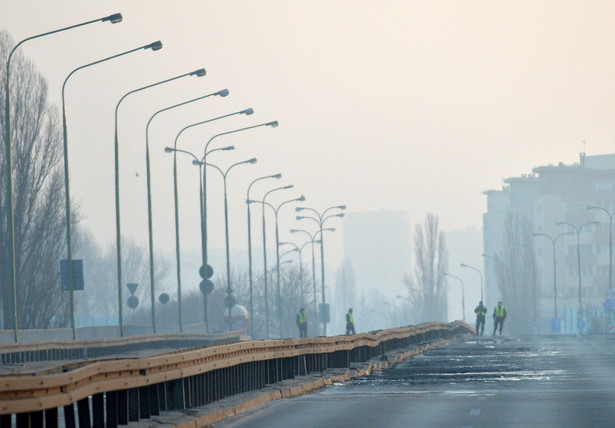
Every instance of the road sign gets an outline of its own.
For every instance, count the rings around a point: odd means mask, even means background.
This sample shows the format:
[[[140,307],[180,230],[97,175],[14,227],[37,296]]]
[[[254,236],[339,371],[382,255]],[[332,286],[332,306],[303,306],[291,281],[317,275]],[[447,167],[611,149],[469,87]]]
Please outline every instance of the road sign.
[[[72,259],[73,273],[73,291],[84,290],[83,263],[82,259]],[[61,287],[62,291],[70,291],[71,287],[70,282],[70,267],[69,260],[60,260],[60,271]]]
[[[208,279],[212,277],[213,275],[213,267],[207,264],[208,265],[204,265],[199,268],[199,272],[200,276],[204,279]]]
[[[236,299],[234,296],[230,295],[229,295],[225,297],[224,301],[225,305],[227,308],[231,308],[235,305],[236,301]]]
[[[139,301],[138,297],[134,296],[130,296],[127,301],[127,304],[129,308],[134,309],[138,307]]]
[[[137,283],[127,283],[127,286],[132,296],[135,292],[139,284]]]
[[[205,280],[201,281],[199,286],[201,291],[201,292],[206,293],[208,294],[212,292],[214,288],[214,285],[212,281],[208,279],[203,279]]]
[[[169,295],[166,293],[162,293],[159,297],[159,302],[164,305],[168,303],[169,301]]]
[[[613,313],[613,312],[615,308],[615,299],[613,298],[609,298],[605,300],[603,306],[606,313]]]

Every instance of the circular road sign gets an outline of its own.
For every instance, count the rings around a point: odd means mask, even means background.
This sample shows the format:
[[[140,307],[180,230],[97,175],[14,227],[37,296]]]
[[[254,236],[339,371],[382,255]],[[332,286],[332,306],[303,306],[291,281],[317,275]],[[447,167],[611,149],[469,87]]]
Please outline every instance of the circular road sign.
[[[138,297],[134,296],[130,296],[127,301],[127,304],[129,308],[133,309],[137,308],[139,304],[139,300]]]

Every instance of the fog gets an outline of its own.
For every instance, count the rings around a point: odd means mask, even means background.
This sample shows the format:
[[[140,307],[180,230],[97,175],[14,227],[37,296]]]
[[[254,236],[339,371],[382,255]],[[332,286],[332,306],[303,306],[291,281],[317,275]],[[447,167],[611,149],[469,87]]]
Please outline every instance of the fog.
[[[105,2],[5,0],[0,4],[0,27],[7,30],[15,40],[121,11],[125,20],[119,24],[101,23],[32,41],[20,48],[48,81],[50,98],[60,107],[62,81],[77,67],[160,39],[165,47],[158,52],[142,51],[76,73],[67,84],[66,92],[72,197],[83,216],[82,223],[103,246],[115,240],[113,141],[114,110],[119,99],[129,91],[203,67],[207,76],[185,78],[127,97],[119,109],[121,223],[123,235],[147,246],[147,209],[145,179],[145,124],[157,110],[228,87],[229,97],[213,97],[160,115],[150,126],[155,251],[172,260],[174,249],[172,155],[163,152],[184,126],[252,107],[253,116],[232,116],[184,133],[177,146],[201,154],[205,142],[216,134],[278,119],[279,128],[263,127],[220,138],[215,147],[234,145],[236,151],[215,153],[207,160],[223,168],[254,156],[259,162],[235,169],[228,177],[230,246],[237,251],[232,263],[240,266],[247,247],[246,188],[254,178],[282,172],[282,180],[254,185],[253,196],[259,198],[276,184],[296,186],[269,198],[273,205],[305,194],[307,206],[322,210],[332,205],[347,204],[349,214],[370,211],[405,211],[413,228],[429,211],[439,217],[443,232],[480,228],[486,208],[484,190],[501,187],[503,178],[527,172],[534,166],[560,162],[573,163],[584,149],[590,154],[611,152],[614,130],[615,88],[613,84],[615,41],[611,28],[615,15],[613,2],[557,1],[486,2],[323,0],[153,1],[138,0]],[[197,169],[187,157],[179,157],[181,249],[192,256],[200,247]],[[224,248],[222,182],[215,170],[208,179],[209,246],[215,254]],[[458,269],[459,263],[482,264],[480,245],[455,242],[451,247],[451,271],[467,280],[466,316],[478,298],[474,274]],[[338,230],[326,236],[326,257],[332,284],[335,270],[344,259],[344,219],[332,219],[328,225]],[[291,205],[280,210],[280,240],[302,242],[288,232],[292,228],[311,228],[313,224],[297,222]],[[400,279],[385,290],[391,303],[404,290]],[[253,221],[254,246],[260,246],[260,221]],[[462,317],[458,303],[448,305],[452,319]],[[449,291],[458,302],[458,291]]]

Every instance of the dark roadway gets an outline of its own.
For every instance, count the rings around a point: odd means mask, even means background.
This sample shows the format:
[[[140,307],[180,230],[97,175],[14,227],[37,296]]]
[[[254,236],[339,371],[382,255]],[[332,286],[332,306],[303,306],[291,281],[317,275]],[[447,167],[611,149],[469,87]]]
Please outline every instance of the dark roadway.
[[[405,361],[392,368],[340,384],[333,385],[314,393],[290,399],[279,400],[218,423],[217,427],[315,428],[320,427],[537,427],[615,427],[615,337],[577,337],[551,336],[532,338],[504,337],[481,337],[431,350],[422,355]]]

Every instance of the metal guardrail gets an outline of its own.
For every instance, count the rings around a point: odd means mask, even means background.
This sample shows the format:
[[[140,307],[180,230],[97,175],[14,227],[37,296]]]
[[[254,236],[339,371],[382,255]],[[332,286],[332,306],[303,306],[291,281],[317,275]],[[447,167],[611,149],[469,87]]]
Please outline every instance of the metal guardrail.
[[[238,341],[245,337],[243,331],[232,331],[222,333],[205,335],[189,334],[155,334],[106,339],[90,340],[51,340],[35,342],[8,343],[0,345],[0,362],[4,365],[10,365],[41,361],[72,360],[90,358],[99,358],[108,356],[140,351],[145,349],[150,350],[170,348],[175,349],[181,349],[225,343]]]
[[[408,347],[425,341],[469,334],[475,331],[467,324],[458,321],[451,323],[432,323],[347,336],[324,337],[240,342],[166,354],[140,359],[124,359],[78,363],[62,366],[57,373],[24,374],[0,377],[0,428],[10,426],[13,414],[18,427],[58,427],[60,411],[65,427],[74,428],[78,419],[80,428],[115,427],[159,415],[163,411],[200,407],[234,394],[260,389],[268,385],[298,376],[334,368],[350,367],[350,363],[363,362],[396,349]]]

